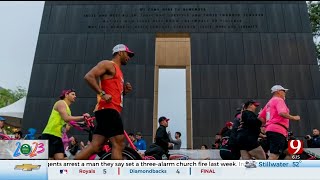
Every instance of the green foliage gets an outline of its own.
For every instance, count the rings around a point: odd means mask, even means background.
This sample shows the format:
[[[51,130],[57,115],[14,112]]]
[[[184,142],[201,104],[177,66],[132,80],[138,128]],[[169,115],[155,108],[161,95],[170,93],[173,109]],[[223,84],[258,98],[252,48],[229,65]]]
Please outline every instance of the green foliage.
[[[0,87],[0,108],[7,106],[13,103],[26,96],[27,94],[27,90],[19,86],[16,90],[6,89]],[[5,129],[8,134],[13,134],[14,130],[13,127],[8,126],[4,126]]]
[[[315,42],[317,52],[317,56],[319,60],[320,58],[320,23],[320,2],[318,1],[307,1],[307,4],[308,10],[311,26],[312,32],[315,39],[318,39],[317,42]]]
[[[0,91],[0,108],[3,107],[4,107],[13,103],[26,96],[27,94],[27,90],[19,86],[16,90],[7,89],[1,88]]]
[[[311,24],[312,31],[314,36],[320,36],[320,2],[318,1],[307,1],[308,11]]]
[[[14,132],[12,127],[5,125],[4,128],[5,130],[8,135],[12,135]]]

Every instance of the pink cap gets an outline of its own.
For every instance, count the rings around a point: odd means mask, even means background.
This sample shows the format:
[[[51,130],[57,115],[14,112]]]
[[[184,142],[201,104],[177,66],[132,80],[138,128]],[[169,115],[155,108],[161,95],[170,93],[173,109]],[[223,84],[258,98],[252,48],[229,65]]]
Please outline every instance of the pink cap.
[[[74,89],[65,89],[67,90],[63,90],[60,95],[59,97],[60,99],[64,99],[65,98],[65,94],[68,94],[72,92],[76,92],[75,91]]]

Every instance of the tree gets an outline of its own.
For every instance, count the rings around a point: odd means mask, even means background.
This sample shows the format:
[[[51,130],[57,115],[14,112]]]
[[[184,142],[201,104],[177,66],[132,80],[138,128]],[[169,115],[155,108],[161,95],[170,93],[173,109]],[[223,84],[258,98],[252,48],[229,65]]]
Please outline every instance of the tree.
[[[18,89],[14,91],[14,96],[16,100],[18,100],[26,96],[27,94],[27,93],[26,89],[25,89],[20,86],[16,88]]]
[[[307,1],[308,12],[310,20],[312,32],[313,33],[314,41],[316,46],[318,62],[320,59],[320,2],[318,1]]]
[[[27,90],[19,86],[16,90],[7,89],[1,88],[0,91],[0,108],[3,107],[4,107],[13,103],[26,96],[27,94]]]

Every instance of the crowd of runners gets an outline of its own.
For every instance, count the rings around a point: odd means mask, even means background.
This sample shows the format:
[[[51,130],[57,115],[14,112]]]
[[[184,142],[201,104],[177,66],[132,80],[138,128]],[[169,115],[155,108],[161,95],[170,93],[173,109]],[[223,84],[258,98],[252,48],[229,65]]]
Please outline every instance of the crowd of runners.
[[[284,88],[280,85],[274,85],[271,89],[272,98],[267,103],[258,113],[257,110],[261,105],[260,103],[254,100],[249,100],[243,103],[241,107],[237,109],[233,122],[227,122],[225,127],[215,136],[217,136],[214,147],[220,150],[220,155],[222,159],[229,160],[239,160],[240,158],[244,160],[254,159],[261,160],[276,160],[281,159],[290,160],[293,156],[288,152],[289,140],[296,140],[289,128],[290,121],[300,121],[300,116],[291,114],[289,109],[285,103],[286,95],[289,89]],[[319,129],[315,128],[313,130],[313,135],[307,135],[303,138],[307,141],[307,148],[320,148],[320,136]],[[309,156],[305,152],[306,159]],[[293,148],[298,147],[296,144]]]

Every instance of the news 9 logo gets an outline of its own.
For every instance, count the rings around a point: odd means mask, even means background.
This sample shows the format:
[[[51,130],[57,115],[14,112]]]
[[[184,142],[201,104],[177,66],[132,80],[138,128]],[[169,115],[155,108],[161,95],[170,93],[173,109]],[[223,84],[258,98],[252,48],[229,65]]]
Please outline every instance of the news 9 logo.
[[[299,155],[303,153],[303,141],[301,140],[289,140],[288,143],[288,153],[292,155]],[[293,159],[295,159],[294,157]]]

